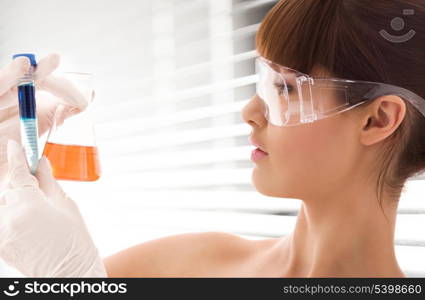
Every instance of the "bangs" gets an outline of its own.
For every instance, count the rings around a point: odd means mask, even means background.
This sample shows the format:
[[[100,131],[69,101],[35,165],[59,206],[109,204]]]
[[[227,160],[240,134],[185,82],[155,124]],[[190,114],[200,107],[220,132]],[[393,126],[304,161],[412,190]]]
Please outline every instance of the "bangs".
[[[337,23],[340,16],[340,3],[343,1],[327,0],[323,1],[307,0],[281,0],[269,11],[261,24],[256,36],[256,49],[258,54],[273,62],[299,71],[310,75],[315,67],[324,67],[327,71],[332,73],[334,68],[337,33],[338,28]]]

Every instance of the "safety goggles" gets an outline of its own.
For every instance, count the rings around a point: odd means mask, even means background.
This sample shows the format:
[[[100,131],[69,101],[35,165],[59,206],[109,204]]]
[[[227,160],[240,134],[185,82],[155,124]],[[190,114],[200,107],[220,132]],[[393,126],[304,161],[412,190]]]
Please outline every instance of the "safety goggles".
[[[388,84],[364,81],[356,81],[343,79],[311,77],[298,71],[276,64],[258,55],[256,59],[256,70],[259,77],[257,84],[257,93],[264,103],[264,115],[271,124],[278,126],[292,126],[312,122],[338,114],[358,106],[368,101],[386,95],[396,95],[411,103],[425,118],[425,100],[416,94],[403,88]]]

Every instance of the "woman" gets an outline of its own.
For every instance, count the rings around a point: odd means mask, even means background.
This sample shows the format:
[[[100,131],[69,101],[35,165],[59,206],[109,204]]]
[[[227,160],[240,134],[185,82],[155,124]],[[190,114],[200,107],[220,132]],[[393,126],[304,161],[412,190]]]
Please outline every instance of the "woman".
[[[413,0],[377,1],[355,0],[286,0],[277,3],[262,22],[256,38],[257,50],[260,56],[256,61],[260,76],[257,92],[243,110],[243,120],[252,127],[251,143],[257,147],[252,156],[255,165],[252,180],[257,190],[264,195],[302,199],[302,204],[293,233],[280,238],[249,240],[230,234],[212,232],[175,235],[142,243],[101,260],[74,202],[66,196],[53,178],[46,159],[42,158],[36,177],[29,175],[21,148],[11,141],[8,145],[9,174],[0,212],[0,256],[28,276],[96,276],[127,277],[131,276],[226,277],[404,277],[396,258],[394,248],[394,230],[400,193],[407,179],[425,168],[425,60],[425,3]],[[416,34],[400,38],[389,33],[390,19],[401,16],[404,8],[414,12],[406,21]]]

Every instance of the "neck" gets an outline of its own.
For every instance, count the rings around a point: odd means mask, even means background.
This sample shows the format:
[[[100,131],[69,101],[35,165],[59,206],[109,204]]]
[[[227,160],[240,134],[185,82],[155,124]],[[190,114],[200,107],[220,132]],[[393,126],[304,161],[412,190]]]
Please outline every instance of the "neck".
[[[291,234],[280,241],[280,247],[285,247],[285,275],[293,277],[347,277],[351,276],[358,277],[389,277],[404,276],[398,265],[395,254],[393,242],[397,204],[384,206],[384,204],[392,200],[383,198],[383,212],[373,190],[368,193],[359,193],[358,190],[350,194],[345,187],[344,194],[333,191],[332,195],[339,195],[340,197],[321,199],[316,198],[315,201],[303,201],[297,220],[295,229]]]

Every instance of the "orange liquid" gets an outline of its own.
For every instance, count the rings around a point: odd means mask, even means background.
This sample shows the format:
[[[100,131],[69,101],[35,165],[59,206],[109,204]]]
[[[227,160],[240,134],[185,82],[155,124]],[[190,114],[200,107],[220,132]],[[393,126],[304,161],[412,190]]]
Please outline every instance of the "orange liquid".
[[[72,145],[66,145],[50,143],[46,143],[43,154],[48,158],[52,166],[53,174],[56,179],[83,181],[94,181],[100,178],[100,168],[97,147]]]

